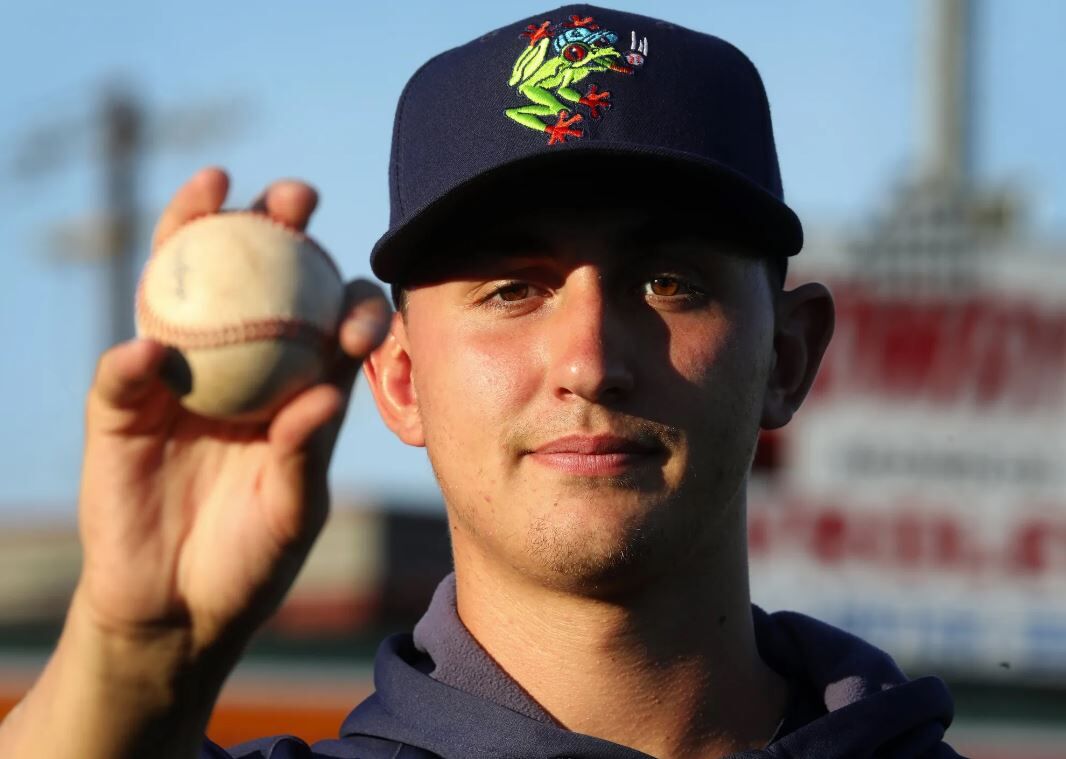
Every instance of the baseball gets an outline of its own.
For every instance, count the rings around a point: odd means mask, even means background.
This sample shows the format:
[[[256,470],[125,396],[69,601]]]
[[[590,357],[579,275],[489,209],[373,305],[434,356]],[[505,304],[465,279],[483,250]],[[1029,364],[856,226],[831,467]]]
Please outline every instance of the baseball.
[[[197,217],[157,244],[144,268],[136,296],[137,333],[175,348],[175,363],[164,373],[186,408],[207,418],[254,422],[269,419],[283,403],[321,378],[334,351],[334,336],[342,310],[344,285],[338,269],[326,252],[304,233],[260,212],[225,212]]]

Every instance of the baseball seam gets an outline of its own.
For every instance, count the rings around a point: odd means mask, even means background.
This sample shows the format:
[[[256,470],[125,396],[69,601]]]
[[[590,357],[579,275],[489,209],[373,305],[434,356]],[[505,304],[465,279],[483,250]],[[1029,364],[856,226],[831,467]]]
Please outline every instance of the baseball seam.
[[[187,221],[155,244],[142,273],[135,297],[135,308],[142,330],[147,336],[174,347],[187,349],[214,348],[265,340],[284,339],[310,343],[324,349],[329,347],[335,339],[330,332],[318,325],[303,319],[278,317],[240,321],[218,327],[201,328],[176,325],[161,317],[149,304],[145,293],[146,282],[159,250],[180,231],[204,219],[219,215],[218,213],[206,213]],[[340,279],[340,272],[332,258],[309,236],[298,229],[270,215],[253,211],[225,211],[220,213],[248,216],[278,226],[301,241],[309,244],[311,249],[324,260]]]

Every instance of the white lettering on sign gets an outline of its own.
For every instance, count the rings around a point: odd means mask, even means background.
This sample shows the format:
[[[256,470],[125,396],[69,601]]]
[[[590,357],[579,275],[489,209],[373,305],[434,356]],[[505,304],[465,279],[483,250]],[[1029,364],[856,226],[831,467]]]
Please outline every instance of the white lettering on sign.
[[[1010,296],[974,293],[910,300],[875,294],[853,283],[832,284],[838,315],[836,333],[808,402],[790,424],[763,439],[750,495],[749,534],[753,599],[771,609],[790,608],[820,617],[880,644],[903,661],[1031,681],[1066,675],[1066,384],[1066,304],[1032,301],[1018,291]]]

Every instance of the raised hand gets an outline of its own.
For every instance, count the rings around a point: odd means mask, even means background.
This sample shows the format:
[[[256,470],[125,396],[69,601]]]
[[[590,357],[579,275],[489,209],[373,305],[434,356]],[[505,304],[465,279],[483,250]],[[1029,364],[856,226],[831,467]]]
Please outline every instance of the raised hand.
[[[391,310],[380,289],[365,280],[348,284],[345,314],[338,331],[338,352],[329,378],[290,400],[269,423],[253,426],[204,419],[185,410],[162,379],[170,354],[163,345],[144,339],[118,345],[102,356],[87,400],[85,449],[78,516],[84,552],[83,569],[58,651],[14,722],[0,730],[0,745],[19,748],[60,705],[82,710],[89,724],[65,725],[48,756],[61,756],[76,745],[80,756],[112,756],[99,751],[143,751],[142,737],[136,737],[138,688],[145,688],[146,725],[165,723],[191,741],[208,716],[218,688],[254,630],[276,609],[297,573],[328,514],[327,468],[358,366],[387,334]],[[206,168],[183,185],[162,215],[155,234],[157,241],[191,218],[220,210],[229,186],[224,172]],[[269,187],[253,207],[299,229],[305,227],[318,200],[314,189],[295,181],[282,181]],[[109,714],[91,702],[99,691],[120,704],[125,688],[130,697],[115,722],[119,729],[107,733]],[[77,736],[84,731],[99,736],[91,749]],[[176,704],[179,691],[191,696],[196,703]]]
[[[306,392],[284,407],[268,427],[210,421],[186,412],[159,377],[168,352],[158,344],[143,340],[120,345],[102,356],[87,405],[86,446],[79,514],[86,561],[77,600],[102,628],[133,633],[145,627],[188,629],[193,647],[212,645],[230,625],[247,634],[275,608],[297,571],[327,515],[326,468],[356,364],[375,346],[388,324],[388,306],[376,288],[366,282],[350,284],[349,322],[366,325],[362,330],[347,323],[333,380]],[[155,239],[165,236],[190,218],[219,210],[226,194],[226,176],[217,170],[207,170],[193,177],[176,195],[160,220]],[[313,189],[297,182],[281,182],[271,187],[256,204],[259,209],[297,228],[305,228],[317,200]]]

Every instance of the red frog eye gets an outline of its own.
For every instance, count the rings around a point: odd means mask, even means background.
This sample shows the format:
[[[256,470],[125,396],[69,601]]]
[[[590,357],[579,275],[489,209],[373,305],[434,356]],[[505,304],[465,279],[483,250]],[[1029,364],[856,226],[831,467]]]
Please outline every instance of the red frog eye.
[[[606,38],[602,37],[597,39],[594,43],[595,46],[599,48],[604,48],[610,45],[609,41]]]
[[[583,60],[589,52],[585,46],[578,44],[572,44],[563,50],[563,55],[565,59],[571,62],[577,62]]]

